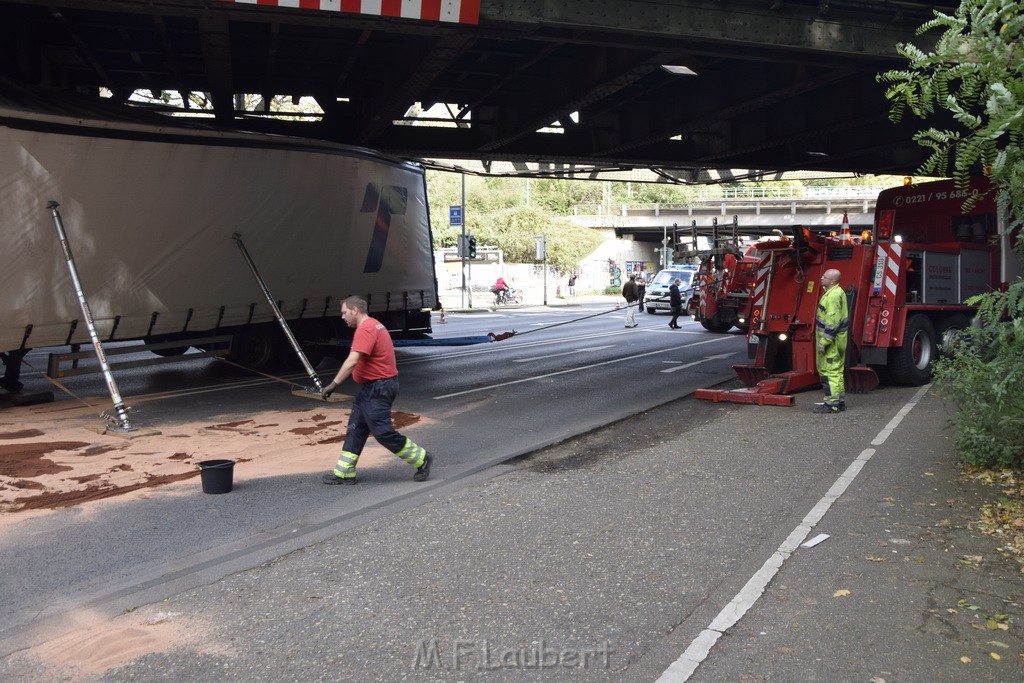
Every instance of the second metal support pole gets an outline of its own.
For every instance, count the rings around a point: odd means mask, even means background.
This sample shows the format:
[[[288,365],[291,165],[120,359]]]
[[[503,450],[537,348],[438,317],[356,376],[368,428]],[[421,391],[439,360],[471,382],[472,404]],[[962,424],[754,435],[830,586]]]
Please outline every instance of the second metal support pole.
[[[323,387],[317,374],[305,355],[283,316],[277,304],[242,241],[240,233],[236,232],[232,235],[244,258],[273,312],[275,318],[279,324],[284,334],[300,360],[307,374],[314,384],[319,393],[323,393]]]

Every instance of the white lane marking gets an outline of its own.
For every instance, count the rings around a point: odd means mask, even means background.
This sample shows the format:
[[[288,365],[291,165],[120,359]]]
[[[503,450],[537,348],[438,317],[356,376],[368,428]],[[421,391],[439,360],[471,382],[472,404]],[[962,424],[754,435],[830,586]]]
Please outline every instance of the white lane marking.
[[[512,361],[518,363],[532,362],[534,361],[553,358],[585,352],[604,350],[605,349],[612,348],[616,345],[604,345],[606,346],[591,347],[587,347],[564,352],[522,359],[519,359]]]
[[[678,351],[679,346],[633,355],[560,371],[504,382],[433,397],[436,400],[484,391],[487,391],[502,387],[556,376],[569,373],[578,372],[607,365],[630,361],[648,356]],[[716,337],[716,338],[690,344],[687,347],[722,341],[731,337]]]
[[[708,356],[700,360],[694,361],[689,363],[677,365],[673,367],[661,370],[662,373],[671,373],[701,364],[711,360],[724,359],[736,354],[734,351],[733,353],[717,354],[719,355]]]
[[[890,422],[875,438],[870,445],[877,446],[882,445],[895,429],[898,424],[902,421],[903,417],[907,414],[927,391],[932,384],[927,384],[918,391],[914,398],[899,411]]]
[[[849,486],[875,453],[874,448],[866,448],[858,455],[827,492],[739,592],[715,618],[707,628],[693,640],[681,656],[667,668],[659,678],[657,683],[683,683],[688,680],[708,655],[711,649],[726,630],[736,624],[757,601],[783,564],[806,538],[814,527]],[[922,387],[875,438],[871,444],[882,443],[926,394],[931,384]]]

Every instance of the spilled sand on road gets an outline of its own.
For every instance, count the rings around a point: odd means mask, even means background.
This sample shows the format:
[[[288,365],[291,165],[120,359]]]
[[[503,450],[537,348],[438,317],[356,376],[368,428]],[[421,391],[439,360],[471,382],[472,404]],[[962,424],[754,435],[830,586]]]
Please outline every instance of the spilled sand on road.
[[[198,654],[230,654],[230,645],[220,645],[208,639],[206,625],[200,620],[183,614],[165,610],[159,605],[150,605],[110,619],[85,610],[77,610],[66,614],[66,626],[71,626],[60,635],[12,655],[15,659],[26,660],[40,680],[93,681],[106,672],[144,655],[183,647],[190,648]]]
[[[349,410],[338,405],[320,405],[255,413],[247,415],[223,414],[207,420],[153,426],[161,432],[153,435],[152,429],[140,429],[143,435],[132,438],[92,431],[102,424],[95,410],[85,407],[57,408],[46,406],[15,407],[0,412],[0,524],[27,514],[117,497],[129,496],[200,476],[198,462],[215,459],[235,460],[235,480],[327,470],[331,467],[345,437]],[[395,411],[393,420],[398,430],[421,421],[417,415]],[[366,450],[367,464],[379,459],[374,450],[383,450],[371,441]]]

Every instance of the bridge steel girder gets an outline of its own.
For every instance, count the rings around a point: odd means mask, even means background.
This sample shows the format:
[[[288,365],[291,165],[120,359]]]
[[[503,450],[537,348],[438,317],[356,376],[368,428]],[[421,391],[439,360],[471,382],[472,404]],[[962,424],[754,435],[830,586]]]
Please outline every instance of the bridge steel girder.
[[[883,87],[873,80],[879,71],[902,64],[894,47],[899,41],[928,46],[913,34],[935,9],[953,10],[957,0],[927,3],[914,0],[736,0],[482,0],[478,25],[460,25],[214,0],[0,0],[0,95],[34,89],[79,96],[109,87],[117,102],[136,89],[209,92],[217,124],[368,146],[399,157],[528,162],[620,168],[632,166],[673,169],[670,176],[688,180],[708,177],[709,170],[750,169],[912,172],[925,156],[911,144],[912,124],[890,125]],[[321,122],[295,122],[235,112],[235,94],[315,95],[325,113]],[[416,105],[449,104],[451,128],[406,125],[406,112]],[[676,76],[660,68],[668,64],[689,66],[697,75]]]

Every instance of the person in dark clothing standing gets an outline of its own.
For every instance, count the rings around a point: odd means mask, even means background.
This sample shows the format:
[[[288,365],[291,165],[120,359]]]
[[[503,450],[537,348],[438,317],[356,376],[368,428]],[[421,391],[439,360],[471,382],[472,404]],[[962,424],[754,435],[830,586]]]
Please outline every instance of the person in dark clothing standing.
[[[622,294],[626,302],[626,307],[625,328],[633,328],[637,327],[635,316],[636,312],[635,306],[638,294],[638,289],[635,275],[630,275],[628,282],[622,288]]]
[[[677,277],[669,287],[669,299],[672,318],[668,326],[673,329],[679,329],[680,327],[677,323],[678,318],[682,312],[682,297],[679,287],[681,283],[681,279]]]
[[[642,313],[644,310],[644,299],[646,288],[646,281],[642,273],[637,280],[638,298],[638,312]]]

